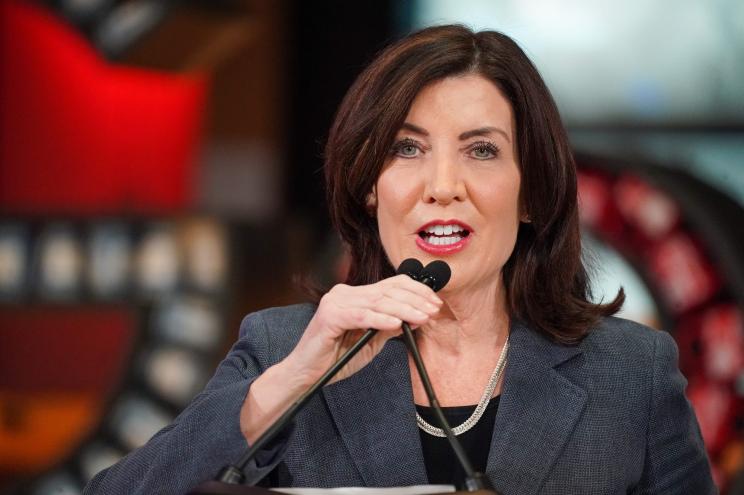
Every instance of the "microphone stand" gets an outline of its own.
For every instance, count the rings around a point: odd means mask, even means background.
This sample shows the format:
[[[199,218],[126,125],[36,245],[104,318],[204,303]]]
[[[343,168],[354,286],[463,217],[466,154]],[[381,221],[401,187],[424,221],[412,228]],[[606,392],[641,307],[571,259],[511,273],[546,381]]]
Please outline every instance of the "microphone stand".
[[[453,432],[442,410],[434,391],[410,327],[408,323],[403,322],[402,326],[405,343],[414,361],[429,401],[442,428],[460,464],[465,472],[465,487],[468,492],[476,492],[482,494],[501,495],[494,490],[486,476],[481,473],[475,471],[467,455],[459,441]]]

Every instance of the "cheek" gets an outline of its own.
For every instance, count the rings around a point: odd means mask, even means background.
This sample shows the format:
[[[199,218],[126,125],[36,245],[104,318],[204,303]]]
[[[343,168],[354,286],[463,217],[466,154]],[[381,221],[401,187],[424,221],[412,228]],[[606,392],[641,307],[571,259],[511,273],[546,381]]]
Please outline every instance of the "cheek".
[[[487,175],[483,174],[479,175],[475,174],[469,178],[469,187],[471,199],[483,214],[492,217],[497,217],[505,221],[518,220],[520,207],[520,175],[515,164],[506,170],[500,170]]]
[[[519,193],[520,185],[519,176],[517,172],[510,177],[503,177],[497,181],[482,181],[475,183],[477,192],[473,196],[474,201],[478,201],[478,209],[484,217],[485,223],[489,226],[488,243],[492,246],[494,255],[505,261],[511,254],[517,235],[520,219]]]
[[[415,207],[418,197],[414,180],[410,177],[403,177],[393,169],[388,169],[382,173],[376,185],[377,197],[377,217],[379,233],[383,246],[391,261],[395,261],[396,255],[400,249],[400,244],[411,229],[415,229],[415,226],[406,225],[406,217]]]
[[[406,214],[412,210],[420,196],[419,191],[418,182],[415,175],[406,169],[391,167],[383,172],[380,176],[377,182],[376,187],[378,203],[378,216],[392,222],[403,222]]]

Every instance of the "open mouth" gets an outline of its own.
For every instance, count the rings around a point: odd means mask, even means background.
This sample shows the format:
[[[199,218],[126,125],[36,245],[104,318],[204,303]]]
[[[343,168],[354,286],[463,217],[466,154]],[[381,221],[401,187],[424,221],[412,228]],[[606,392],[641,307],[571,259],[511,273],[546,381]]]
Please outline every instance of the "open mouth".
[[[432,245],[441,245],[443,246],[456,244],[470,235],[470,231],[458,224],[436,224],[434,225],[430,225],[423,230],[419,231],[418,235],[425,243]]]

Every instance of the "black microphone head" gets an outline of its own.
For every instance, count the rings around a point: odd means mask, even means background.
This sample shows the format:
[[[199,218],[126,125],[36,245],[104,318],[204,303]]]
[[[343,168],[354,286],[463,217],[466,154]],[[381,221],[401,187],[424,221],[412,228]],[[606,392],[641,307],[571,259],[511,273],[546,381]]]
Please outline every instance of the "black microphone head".
[[[419,274],[419,280],[426,284],[436,292],[442,289],[448,282],[451,276],[451,270],[448,264],[441,260],[435,260],[428,264]]]
[[[397,275],[403,274],[407,275],[413,279],[418,281],[420,272],[423,270],[423,265],[418,259],[412,258],[408,258],[401,263],[397,269],[396,272]]]

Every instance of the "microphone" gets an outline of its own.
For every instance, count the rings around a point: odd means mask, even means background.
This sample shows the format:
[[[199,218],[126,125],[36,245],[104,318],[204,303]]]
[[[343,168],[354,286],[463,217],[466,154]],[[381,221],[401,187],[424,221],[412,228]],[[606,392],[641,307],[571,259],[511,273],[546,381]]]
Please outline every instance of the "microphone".
[[[465,473],[464,485],[468,492],[483,491],[498,495],[491,485],[487,477],[481,473],[475,471],[465,451],[449,425],[437,399],[410,327],[407,322],[402,322],[405,342],[412,356],[431,406],[449,443]],[[451,276],[451,270],[448,264],[441,260],[436,260],[428,264],[417,276],[408,275],[416,280],[422,282],[436,292],[442,289],[448,282]],[[408,262],[407,266],[414,266],[410,259],[403,262],[401,267]]]
[[[398,275],[404,274],[415,280],[419,281],[419,275],[424,268],[423,264],[417,259],[413,258],[408,258],[401,263],[395,273]]]
[[[258,452],[281,432],[297,414],[323,386],[339,372],[378,331],[370,327],[339,359],[301,396],[251,445],[235,465],[224,466],[214,481],[204,483],[189,493],[193,494],[230,493],[230,489],[223,485],[240,485],[246,480],[242,469],[256,456]],[[396,271],[397,274],[406,274],[415,279],[423,266],[421,262],[412,258],[403,261]],[[428,277],[433,280],[445,279],[438,271]]]
[[[448,264],[442,260],[435,260],[430,263],[418,273],[418,278],[411,277],[430,287],[433,291],[437,292],[443,288],[449,281],[451,277],[451,270]],[[412,258],[403,262],[402,266]],[[422,265],[419,261],[418,265]]]

